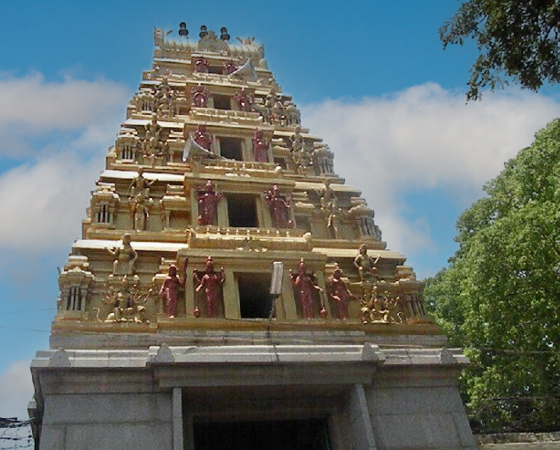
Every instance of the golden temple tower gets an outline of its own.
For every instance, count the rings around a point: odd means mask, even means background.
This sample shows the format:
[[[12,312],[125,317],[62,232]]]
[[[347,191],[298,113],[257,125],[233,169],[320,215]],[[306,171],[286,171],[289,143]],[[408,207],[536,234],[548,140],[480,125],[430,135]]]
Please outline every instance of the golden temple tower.
[[[264,58],[264,47],[248,39],[234,46],[225,27],[220,36],[202,26],[197,44],[188,40],[182,23],[178,40],[169,40],[164,30],[156,29],[153,68],[145,72],[94,190],[80,240],[76,241],[59,280],[58,312],[53,323],[50,350],[39,352],[31,367],[36,391],[31,413],[42,419],[34,429],[38,449],[289,449],[476,449],[457,388],[457,373],[468,361],[458,350],[447,349],[439,328],[424,313],[421,284],[401,253],[388,250],[365,199],[334,172],[333,154],[323,140],[302,126],[298,107],[277,83]]]

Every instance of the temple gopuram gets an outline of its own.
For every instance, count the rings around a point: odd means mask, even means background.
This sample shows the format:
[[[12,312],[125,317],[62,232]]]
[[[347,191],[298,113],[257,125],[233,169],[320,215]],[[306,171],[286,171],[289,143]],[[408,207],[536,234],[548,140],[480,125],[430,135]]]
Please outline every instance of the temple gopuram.
[[[79,238],[59,275],[60,292],[48,350],[38,352],[31,366],[35,391],[29,414],[36,419],[33,430],[38,450],[159,449],[163,450],[252,449],[366,450],[381,449],[476,449],[457,386],[457,376],[468,361],[459,349],[448,349],[440,329],[424,311],[422,285],[402,254],[389,249],[361,192],[334,173],[334,155],[325,142],[302,124],[297,104],[278,84],[264,58],[264,47],[253,39],[231,39],[225,27],[218,34],[202,25],[199,35],[190,37],[185,23],[174,37],[162,29],[154,29],[155,48],[152,69],[144,72],[138,90],[127,107],[126,118],[106,156],[106,167],[95,184]],[[351,149],[339,148],[337,158],[350,157]]]

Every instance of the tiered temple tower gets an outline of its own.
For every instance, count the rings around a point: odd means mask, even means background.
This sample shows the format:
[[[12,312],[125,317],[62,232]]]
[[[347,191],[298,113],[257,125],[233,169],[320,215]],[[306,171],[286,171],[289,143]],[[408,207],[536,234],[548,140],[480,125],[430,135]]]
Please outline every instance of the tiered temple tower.
[[[80,240],[76,241],[59,280],[58,311],[52,326],[51,350],[39,352],[31,367],[36,391],[31,413],[40,419],[34,429],[39,449],[257,449],[455,449],[476,447],[457,390],[456,377],[467,360],[457,351],[447,349],[439,329],[424,312],[421,284],[400,253],[388,250],[365,199],[334,172],[333,154],[323,140],[301,125],[298,107],[274,79],[264,58],[264,47],[247,38],[234,46],[225,27],[219,36],[202,26],[198,42],[187,39],[183,23],[178,40],[169,40],[164,30],[156,29],[153,69],[145,72],[94,190]]]

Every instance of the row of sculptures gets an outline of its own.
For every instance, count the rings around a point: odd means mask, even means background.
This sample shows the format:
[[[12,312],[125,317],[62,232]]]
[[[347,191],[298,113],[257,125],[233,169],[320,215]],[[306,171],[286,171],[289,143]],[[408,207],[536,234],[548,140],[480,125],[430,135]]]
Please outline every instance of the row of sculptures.
[[[301,122],[301,115],[295,104],[288,100],[282,100],[273,89],[264,99],[254,98],[246,88],[244,86],[232,96],[237,106],[237,110],[244,112],[257,112],[263,119],[263,123],[282,126],[298,126]],[[152,88],[144,88],[133,97],[131,104],[137,113],[154,113],[159,117],[172,118],[183,112],[188,106],[186,94],[175,88],[171,88],[169,84],[169,74],[164,74],[160,84]],[[193,107],[202,108],[207,108],[211,94],[207,87],[200,83],[190,89],[190,102]],[[202,58],[197,58],[196,63],[198,69],[202,70],[208,62]],[[229,61],[224,71],[228,72],[237,70],[237,66]]]
[[[143,175],[144,169],[140,168],[137,175],[129,185],[129,204],[133,219],[134,231],[145,231],[154,202],[150,194],[150,188],[157,180],[148,181]],[[332,238],[337,239],[342,239],[342,220],[349,214],[338,206],[338,200],[328,178],[319,192],[310,192],[311,199],[317,203],[316,213],[322,217]],[[274,184],[270,190],[265,193],[264,200],[270,210],[273,228],[293,228],[294,224],[291,217],[292,201],[291,196],[282,194],[278,185]],[[223,193],[215,189],[214,185],[209,179],[203,188],[198,188],[196,192],[198,207],[197,224],[204,226],[212,226],[217,225],[217,210],[219,202],[224,198]]]
[[[263,118],[263,122],[271,125],[288,126],[298,126],[301,122],[301,114],[295,105],[290,100],[282,100],[273,90],[268,94],[264,100],[260,99],[255,99],[244,86],[232,96],[237,106],[237,111],[248,112],[257,112]],[[198,85],[191,88],[190,93],[192,106],[199,108],[207,108],[211,95],[210,90],[205,86],[199,83]]]
[[[296,173],[306,174],[308,168],[314,166],[314,152],[305,141],[301,131],[301,127],[296,126],[294,133],[289,137],[288,144],[288,148],[290,152],[290,157],[296,169]],[[269,162],[268,150],[271,142],[264,137],[264,131],[256,129],[252,139],[252,145],[255,162]],[[199,147],[207,152],[213,153],[213,140],[212,136],[208,131],[206,125],[201,123],[197,125],[197,128],[193,134],[193,140]]]
[[[361,307],[361,319],[363,323],[400,323],[405,322],[407,315],[423,315],[423,310],[419,298],[407,309],[403,303],[404,298],[397,295],[388,283],[379,280],[377,265],[380,258],[368,255],[367,244],[362,244],[353,264],[360,277],[358,299],[350,290],[343,279],[342,269],[335,264],[334,270],[327,283],[327,296],[334,308],[332,315],[340,320],[349,319],[348,304],[352,299],[359,300]],[[120,280],[120,284],[112,282],[103,302],[113,307],[105,322],[124,322],[147,323],[145,302],[155,295],[154,289],[139,288],[138,278],[135,274],[135,265],[138,255],[131,245],[131,238],[129,234],[124,234],[121,245],[106,250],[115,258],[113,265],[113,272],[109,279]],[[205,318],[218,318],[220,306],[223,302],[222,287],[225,281],[225,269],[215,270],[213,258],[209,256],[204,270],[193,270],[193,277],[195,292],[195,304],[193,315],[198,318],[204,313]],[[301,258],[296,271],[290,270],[289,276],[299,305],[301,317],[305,319],[314,319],[318,315],[323,318],[327,317],[323,289],[319,285],[315,273],[308,270],[305,260]],[[188,259],[179,267],[171,265],[158,293],[164,303],[164,310],[168,318],[173,319],[177,317],[180,292],[185,289]]]
[[[252,145],[255,162],[264,163],[269,162],[268,152],[271,142],[264,137],[264,131],[256,129],[252,139]],[[210,153],[214,152],[212,135],[208,132],[205,124],[199,124],[193,135],[193,140],[200,149]]]
[[[161,83],[150,89],[144,88],[134,96],[131,102],[137,113],[145,112],[155,114],[159,117],[170,118],[177,116],[182,110],[188,106],[186,94],[179,89],[173,88],[169,85],[169,74],[165,74],[162,78]]]

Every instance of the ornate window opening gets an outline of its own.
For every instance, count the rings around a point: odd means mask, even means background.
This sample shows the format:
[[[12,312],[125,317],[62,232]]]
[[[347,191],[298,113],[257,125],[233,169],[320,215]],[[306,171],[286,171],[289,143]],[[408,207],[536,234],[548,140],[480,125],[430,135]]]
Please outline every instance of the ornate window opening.
[[[252,319],[268,319],[272,304],[269,292],[270,282],[270,275],[262,273],[236,273],[235,276],[237,283],[239,293],[241,317]]]
[[[108,204],[99,204],[99,209],[96,214],[96,222],[99,223],[111,223],[112,221],[110,209]]]
[[[230,227],[259,227],[256,205],[256,197],[251,195],[233,194],[227,195],[227,200],[229,224]]]
[[[241,161],[243,161],[242,140],[238,138],[228,137],[219,137],[220,151],[221,156],[230,159]]]
[[[73,311],[80,311],[82,308],[82,292],[80,286],[71,286],[68,293],[66,309]]]
[[[216,109],[227,110],[231,110],[231,99],[229,96],[221,95],[213,95],[214,108]]]

